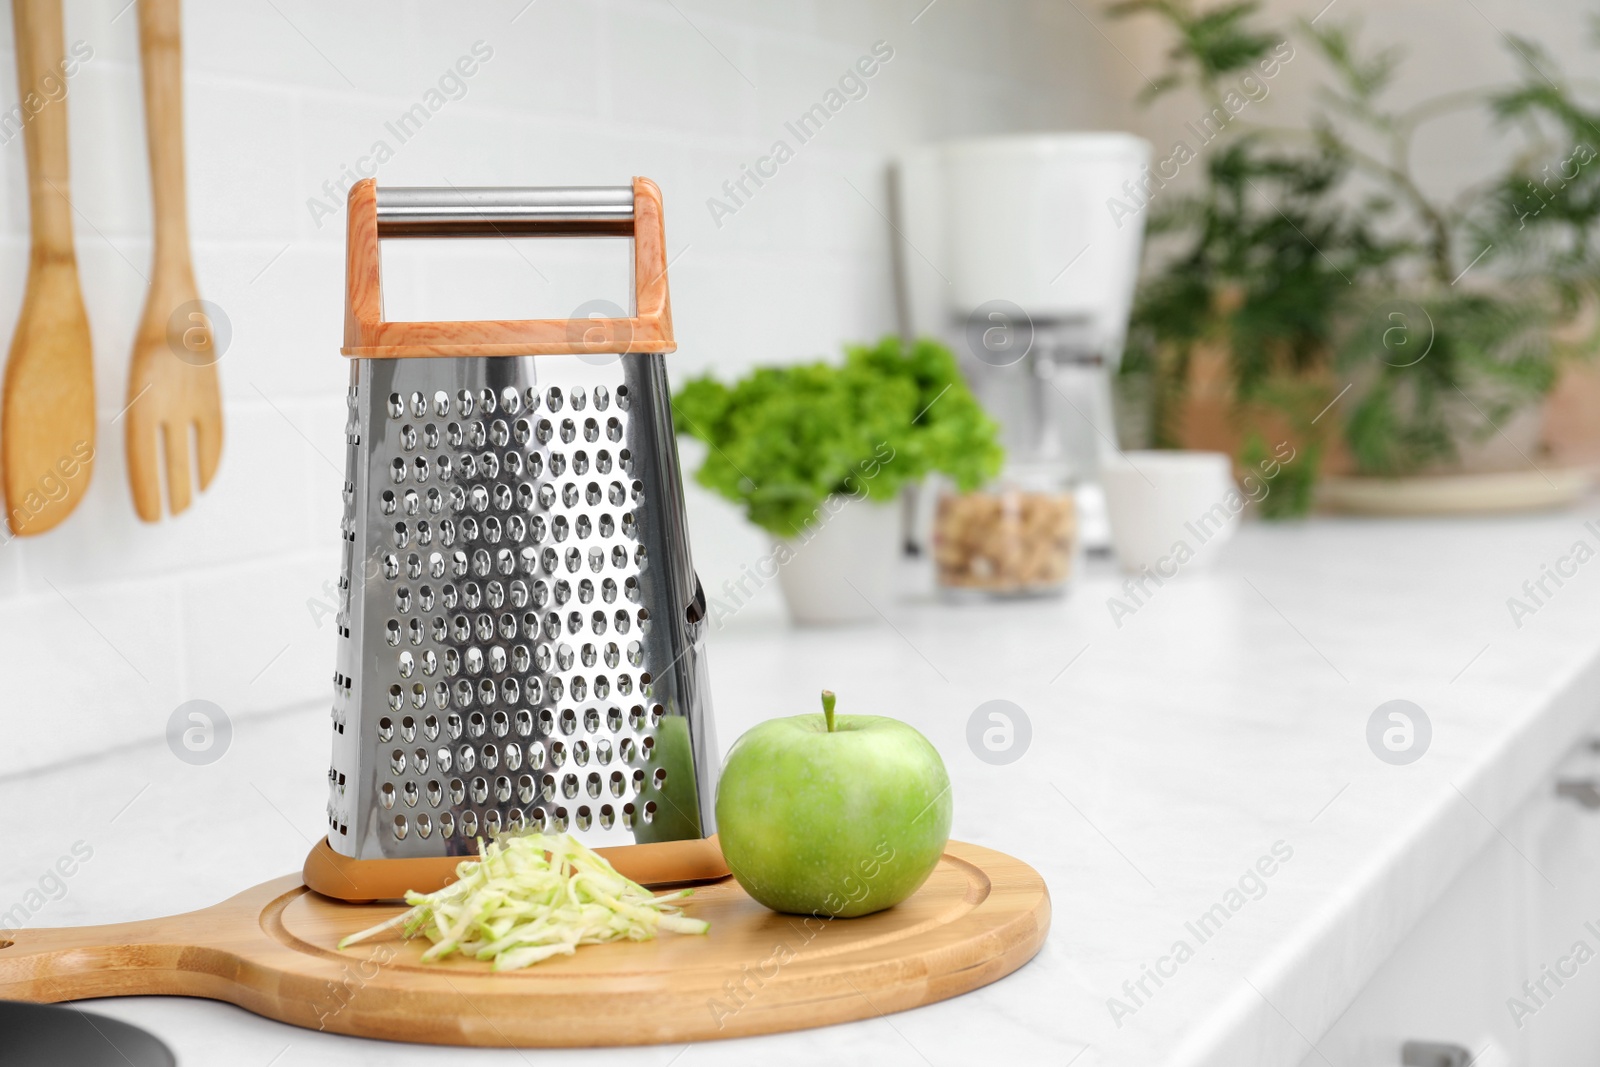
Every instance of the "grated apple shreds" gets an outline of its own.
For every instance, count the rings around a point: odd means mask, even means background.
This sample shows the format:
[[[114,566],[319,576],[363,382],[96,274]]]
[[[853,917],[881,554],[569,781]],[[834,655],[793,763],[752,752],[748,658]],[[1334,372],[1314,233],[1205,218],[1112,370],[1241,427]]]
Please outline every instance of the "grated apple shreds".
[[[709,923],[684,916],[676,903],[692,895],[692,888],[656,896],[618,873],[605,859],[570,836],[533,833],[479,844],[480,858],[459,864],[457,881],[431,894],[406,893],[410,910],[372,928],[348,936],[339,942],[339,950],[402,924],[405,938],[426,935],[434,944],[422,954],[422,961],[440,960],[456,952],[493,962],[493,971],[515,971],[556,955],[572,955],[578,945],[653,939],[659,930],[688,934],[706,934]]]

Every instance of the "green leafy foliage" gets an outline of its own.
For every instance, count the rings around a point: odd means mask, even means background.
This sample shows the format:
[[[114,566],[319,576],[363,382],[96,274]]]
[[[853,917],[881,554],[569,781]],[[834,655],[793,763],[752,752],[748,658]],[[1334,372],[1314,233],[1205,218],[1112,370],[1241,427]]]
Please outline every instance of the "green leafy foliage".
[[[887,502],[905,486],[937,470],[968,491],[996,475],[1004,458],[995,427],[969,391],[949,350],[926,338],[907,345],[891,335],[872,345],[846,346],[843,364],[820,362],[757,369],[729,386],[708,375],[687,381],[672,398],[676,429],[709,445],[696,480],[744,509],[750,521],[778,537],[793,537],[813,521],[823,500],[834,493]]]
[[[1276,407],[1275,421],[1309,429],[1308,414],[1333,399],[1333,391],[1286,387],[1285,382],[1352,382],[1356,395],[1339,408],[1346,443],[1361,472],[1394,476],[1453,461],[1461,441],[1481,438],[1553,388],[1560,360],[1595,349],[1596,332],[1573,341],[1562,328],[1600,292],[1600,109],[1584,104],[1542,47],[1524,38],[1507,38],[1519,72],[1512,85],[1451,93],[1397,110],[1384,99],[1403,58],[1400,48],[1364,49],[1355,24],[1301,20],[1295,29],[1328,71],[1309,127],[1283,130],[1236,118],[1209,147],[1197,192],[1152,211],[1148,231],[1155,254],[1136,297],[1123,373],[1149,376],[1156,445],[1172,446],[1195,348],[1206,344],[1226,349],[1241,420]],[[1189,0],[1127,0],[1108,9],[1115,15],[1154,14],[1175,39],[1156,93],[1188,86],[1206,107],[1221,99],[1227,72],[1244,69],[1287,36],[1256,24],[1257,5],[1233,2],[1202,12]],[[1474,108],[1523,135],[1523,147],[1502,174],[1446,203],[1428,194],[1411,175],[1414,132],[1429,120]],[[1420,361],[1396,360],[1383,342],[1396,296],[1403,296],[1429,320],[1430,349]],[[1314,439],[1295,475],[1316,471]]]

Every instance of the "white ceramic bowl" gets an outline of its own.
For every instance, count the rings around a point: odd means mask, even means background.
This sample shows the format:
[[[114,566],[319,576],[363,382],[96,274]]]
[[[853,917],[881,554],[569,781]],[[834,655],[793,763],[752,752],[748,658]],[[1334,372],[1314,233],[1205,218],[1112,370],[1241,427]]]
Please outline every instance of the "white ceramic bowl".
[[[1124,570],[1137,573],[1147,568],[1163,579],[1175,576],[1180,570],[1208,565],[1234,533],[1247,499],[1234,483],[1231,460],[1223,453],[1171,451],[1131,451],[1114,457],[1101,468],[1114,549]]]

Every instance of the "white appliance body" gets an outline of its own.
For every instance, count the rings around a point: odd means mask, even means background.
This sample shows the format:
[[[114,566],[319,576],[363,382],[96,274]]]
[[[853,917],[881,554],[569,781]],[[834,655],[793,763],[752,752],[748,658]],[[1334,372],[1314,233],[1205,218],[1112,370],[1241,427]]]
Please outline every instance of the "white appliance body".
[[[1140,138],[1120,133],[1065,133],[996,137],[938,143],[910,150],[897,161],[896,180],[903,329],[912,334],[939,337],[956,351],[978,398],[1002,425],[1004,442],[1014,462],[1062,465],[1079,486],[1080,530],[1089,549],[1110,543],[1098,473],[1100,456],[1117,448],[1108,381],[1120,360],[1142,247],[1150,146]],[[1001,359],[978,338],[1009,337],[1011,330],[1025,331],[1024,340]]]

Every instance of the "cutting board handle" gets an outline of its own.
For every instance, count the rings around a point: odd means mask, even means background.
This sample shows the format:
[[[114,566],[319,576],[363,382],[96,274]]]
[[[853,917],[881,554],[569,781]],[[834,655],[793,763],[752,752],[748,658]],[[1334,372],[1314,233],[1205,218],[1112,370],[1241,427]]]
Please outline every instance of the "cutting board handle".
[[[675,351],[669,302],[662,203],[659,187],[647,178],[636,177],[632,184],[633,201],[631,222],[619,211],[606,218],[594,211],[567,226],[514,226],[514,215],[502,226],[491,213],[464,211],[453,221],[433,218],[422,228],[408,228],[399,220],[380,220],[376,180],[365,179],[351,187],[347,204],[346,315],[343,354],[368,358],[665,352]],[[452,321],[389,321],[384,318],[379,243],[382,236],[628,235],[633,236],[635,307],[631,318]]]
[[[241,927],[249,931],[259,922],[264,890],[270,900],[301,891],[299,876],[286,876],[200,910],[161,918],[95,926],[0,930],[0,999],[48,1003],[89,998],[126,995],[179,995],[221,998],[234,984],[239,957],[229,946]]]

